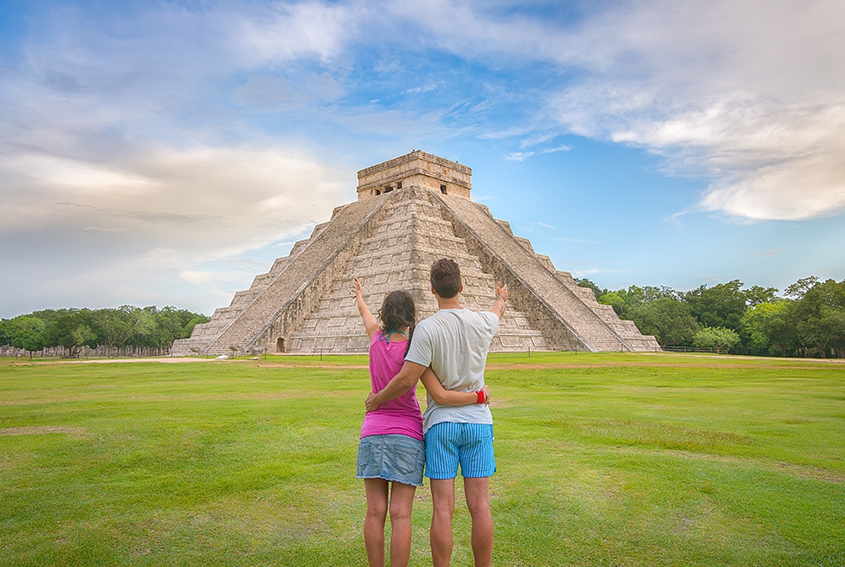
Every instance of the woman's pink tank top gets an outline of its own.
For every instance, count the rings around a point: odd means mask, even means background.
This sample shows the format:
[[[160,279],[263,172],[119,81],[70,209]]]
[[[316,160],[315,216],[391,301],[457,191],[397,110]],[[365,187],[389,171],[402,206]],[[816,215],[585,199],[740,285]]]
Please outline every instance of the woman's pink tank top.
[[[389,434],[400,434],[423,440],[421,410],[417,399],[415,386],[397,398],[380,406],[378,410],[366,414],[361,431],[361,437]],[[404,362],[404,355],[407,342],[388,342],[380,330],[372,339],[369,350],[371,386],[373,392],[380,392],[400,370]]]

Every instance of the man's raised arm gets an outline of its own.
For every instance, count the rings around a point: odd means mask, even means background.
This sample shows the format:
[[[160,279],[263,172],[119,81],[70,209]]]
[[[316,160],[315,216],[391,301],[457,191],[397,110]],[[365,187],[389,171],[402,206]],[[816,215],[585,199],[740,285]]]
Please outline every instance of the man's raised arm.
[[[371,392],[365,402],[367,412],[375,411],[380,405],[397,398],[405,392],[416,385],[420,377],[427,367],[421,365],[410,361],[405,361],[401,369],[382,390],[377,393]]]
[[[500,320],[505,312],[505,305],[508,299],[508,287],[506,283],[503,287],[501,283],[497,281],[495,293],[496,293],[496,298],[489,311],[497,315]]]

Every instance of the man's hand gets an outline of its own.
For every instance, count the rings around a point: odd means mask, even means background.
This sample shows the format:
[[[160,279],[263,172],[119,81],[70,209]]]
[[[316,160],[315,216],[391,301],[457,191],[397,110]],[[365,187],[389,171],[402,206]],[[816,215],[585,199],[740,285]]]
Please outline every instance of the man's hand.
[[[496,298],[489,311],[493,312],[495,314],[501,319],[504,313],[507,300],[508,300],[508,287],[505,283],[504,287],[500,282],[497,281],[495,290]]]
[[[374,392],[370,392],[365,402],[366,413],[369,413],[377,410],[381,405],[377,403],[375,401],[376,394]]]
[[[505,302],[508,300],[508,287],[506,283],[503,287],[501,283],[497,281],[495,293],[496,293],[496,298],[502,297]]]
[[[484,403],[489,405],[490,401],[490,392],[489,388],[486,384],[482,387],[481,391],[485,394]]]

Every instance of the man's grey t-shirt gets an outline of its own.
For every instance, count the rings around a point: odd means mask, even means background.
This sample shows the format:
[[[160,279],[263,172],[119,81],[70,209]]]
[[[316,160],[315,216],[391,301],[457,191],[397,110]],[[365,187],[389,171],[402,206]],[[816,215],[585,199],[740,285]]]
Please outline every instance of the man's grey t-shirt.
[[[499,320],[497,315],[489,311],[475,312],[465,309],[441,309],[431,317],[422,321],[416,326],[406,360],[425,366],[431,366],[445,389],[466,392],[476,392],[484,386],[484,369],[491,340],[498,330]],[[492,424],[492,415],[487,404],[480,404],[455,407],[439,405],[427,394],[427,406],[423,418],[423,432],[438,423],[448,422]]]

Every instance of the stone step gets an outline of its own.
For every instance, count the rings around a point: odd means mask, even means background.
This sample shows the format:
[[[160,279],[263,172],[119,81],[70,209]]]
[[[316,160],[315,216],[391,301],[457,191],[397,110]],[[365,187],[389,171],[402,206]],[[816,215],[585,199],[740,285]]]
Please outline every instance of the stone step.
[[[471,201],[444,195],[435,195],[463,226],[475,239],[476,244],[489,253],[491,265],[496,264],[506,269],[511,277],[519,281],[521,287],[540,300],[591,350],[631,350],[629,346],[597,315],[585,304],[581,293],[566,286],[537,258],[533,251],[511,235],[505,226]]]

